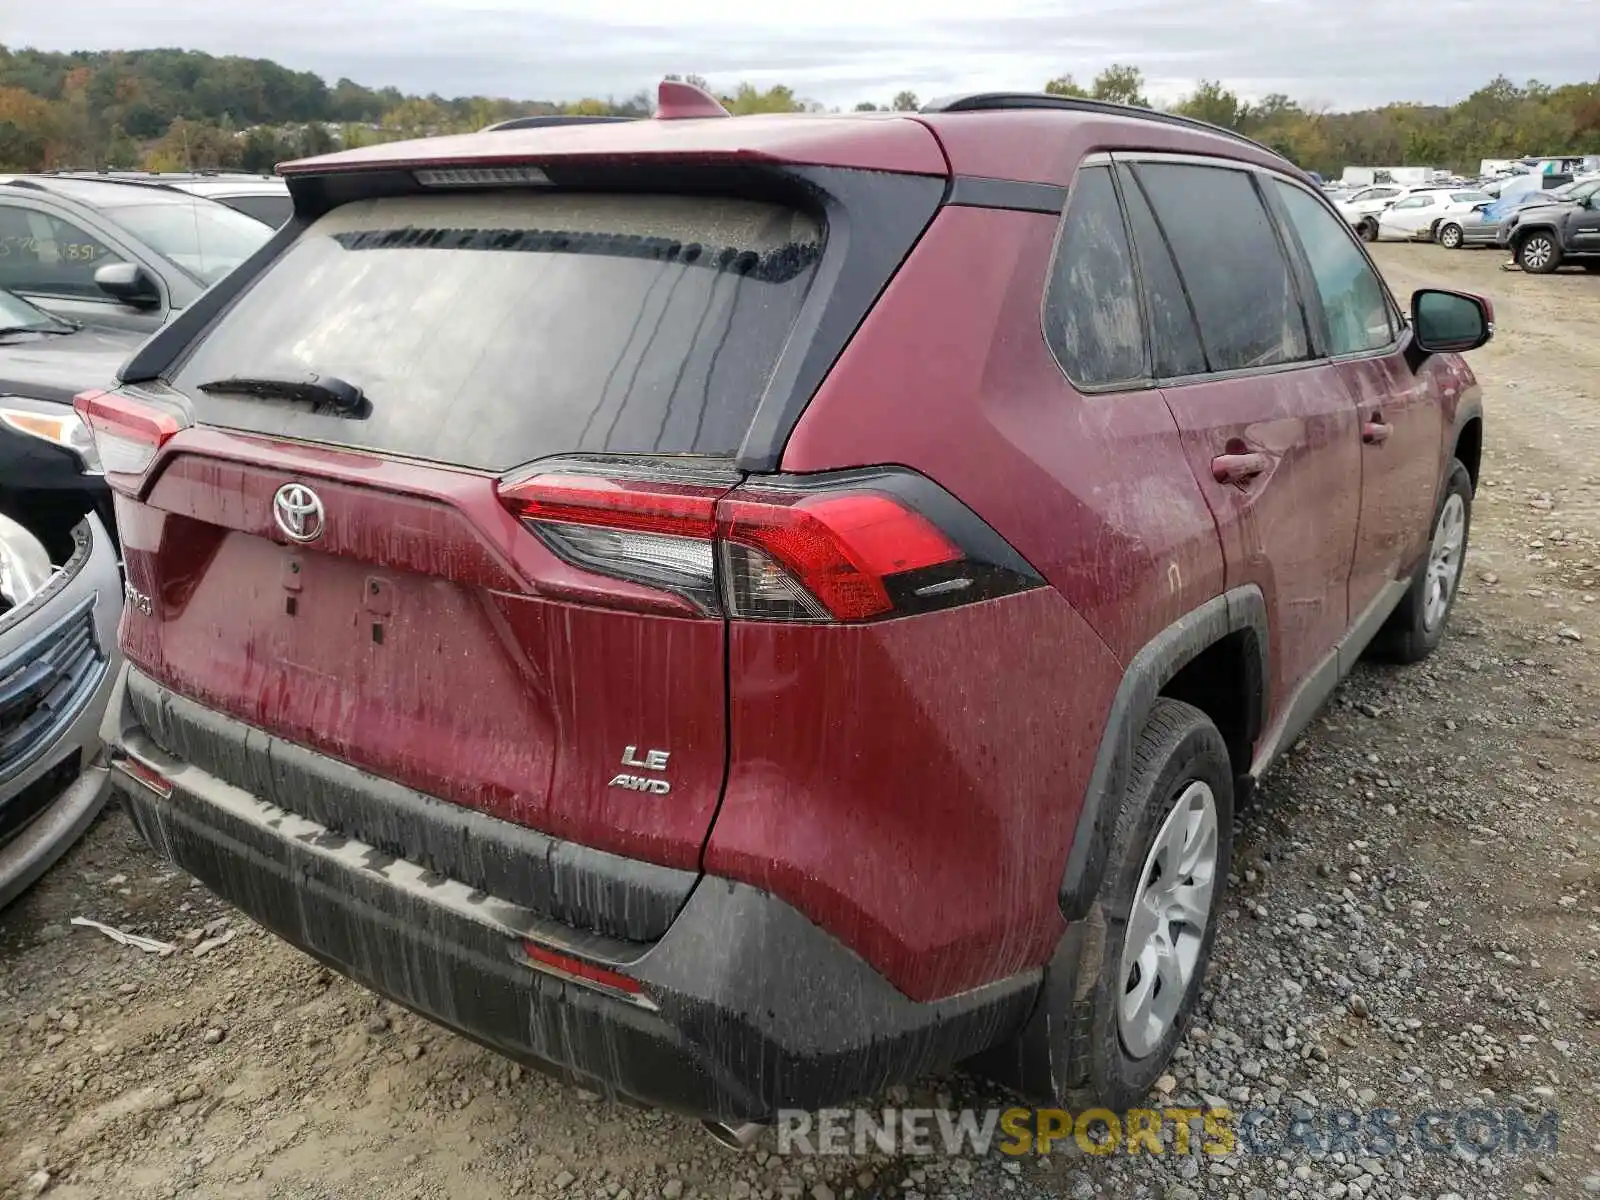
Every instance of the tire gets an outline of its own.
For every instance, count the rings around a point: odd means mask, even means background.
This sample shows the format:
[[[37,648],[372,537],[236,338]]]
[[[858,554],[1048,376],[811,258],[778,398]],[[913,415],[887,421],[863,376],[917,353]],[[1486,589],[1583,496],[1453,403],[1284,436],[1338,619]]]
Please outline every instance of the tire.
[[[1441,644],[1458,591],[1469,539],[1473,494],[1471,476],[1460,460],[1453,460],[1447,484],[1435,513],[1427,552],[1412,579],[1411,585],[1373,643],[1374,655],[1388,661],[1407,664],[1421,662]],[[1447,520],[1446,514],[1453,512],[1458,519]],[[1439,587],[1447,588],[1441,598]]]
[[[1530,274],[1546,274],[1554,272],[1562,263],[1562,251],[1554,232],[1540,229],[1527,234],[1519,240],[1516,250],[1516,261],[1524,272]]]
[[[1363,242],[1371,243],[1377,241],[1379,232],[1377,222],[1371,218],[1364,218],[1358,224],[1356,228],[1358,235]]]
[[[1462,248],[1462,243],[1463,236],[1461,227],[1453,222],[1447,222],[1437,229],[1435,237],[1436,242],[1444,248],[1454,250]]]
[[[1215,726],[1200,709],[1162,697],[1156,701],[1132,753],[1126,785],[1111,836],[1101,884],[1089,917],[1070,931],[1046,970],[1038,1004],[1026,1029],[999,1055],[1012,1061],[999,1078],[1038,1099],[1078,1107],[1103,1106],[1118,1112],[1138,1103],[1165,1070],[1195,1011],[1212,947],[1231,860],[1234,778],[1227,747]],[[1197,889],[1209,878],[1209,895],[1188,897],[1206,913],[1202,930],[1181,922],[1149,922],[1150,936],[1166,933],[1174,972],[1141,973],[1154,958],[1154,942],[1140,940],[1148,953],[1128,957],[1129,972],[1123,970],[1130,929],[1141,929],[1133,910],[1137,896],[1150,897],[1156,889],[1142,887],[1153,873],[1157,883],[1177,877],[1160,869],[1173,855],[1156,852],[1157,837],[1171,834],[1162,844],[1182,861],[1186,851],[1210,847],[1208,872],[1204,852],[1190,878]],[[1162,1020],[1124,1021],[1119,1008],[1130,992],[1128,982],[1136,975],[1154,997]],[[1173,978],[1185,980],[1174,993]]]

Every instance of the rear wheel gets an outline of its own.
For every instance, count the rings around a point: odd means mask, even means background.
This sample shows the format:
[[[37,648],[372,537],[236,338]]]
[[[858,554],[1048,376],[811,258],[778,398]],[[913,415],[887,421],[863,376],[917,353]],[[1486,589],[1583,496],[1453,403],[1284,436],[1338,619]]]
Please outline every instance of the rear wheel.
[[[1031,1061],[1022,1070],[1056,1101],[1122,1110],[1140,1101],[1165,1069],[1195,1010],[1212,945],[1230,863],[1234,780],[1228,751],[1219,731],[1204,713],[1186,703],[1158,698],[1136,744],[1095,906],[1083,924],[1091,932],[1072,931],[1047,969],[1038,1010],[1022,1038]]]
[[[1364,218],[1357,226],[1357,232],[1362,241],[1371,243],[1378,239],[1378,224],[1373,218]]]
[[[1552,233],[1540,230],[1528,234],[1520,240],[1516,253],[1516,262],[1525,273],[1538,274],[1551,273],[1560,266],[1562,255],[1561,249]]]
[[[1462,245],[1463,236],[1461,227],[1453,222],[1444,224],[1438,228],[1435,238],[1438,244],[1448,249],[1459,249]]]
[[[1458,460],[1452,463],[1451,473],[1437,511],[1426,557],[1418,568],[1405,595],[1374,643],[1374,653],[1393,662],[1414,663],[1428,657],[1443,639],[1446,624],[1455,601],[1467,547],[1471,519],[1472,481],[1466,467]]]

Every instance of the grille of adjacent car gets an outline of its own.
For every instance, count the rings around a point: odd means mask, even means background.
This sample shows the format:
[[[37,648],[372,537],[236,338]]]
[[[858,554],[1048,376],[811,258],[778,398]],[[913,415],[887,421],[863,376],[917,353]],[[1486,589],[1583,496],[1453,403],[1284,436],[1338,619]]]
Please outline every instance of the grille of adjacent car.
[[[95,636],[93,597],[28,644],[0,660],[0,783],[10,779],[40,758],[79,714],[103,676],[107,659]]]
[[[79,777],[82,757],[80,750],[74,749],[69,755],[14,795],[0,802],[0,847],[4,846],[20,833]]]

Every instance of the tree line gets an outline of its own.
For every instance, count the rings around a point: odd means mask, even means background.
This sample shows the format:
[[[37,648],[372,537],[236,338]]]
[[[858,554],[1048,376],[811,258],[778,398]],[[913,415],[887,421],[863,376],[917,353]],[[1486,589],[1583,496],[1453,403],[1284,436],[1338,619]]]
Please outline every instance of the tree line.
[[[561,114],[644,116],[651,110],[650,94],[569,102],[407,95],[392,87],[373,89],[343,77],[331,86],[315,73],[291,70],[274,62],[175,49],[61,53],[0,47],[0,170],[103,169],[233,169],[269,172],[278,161],[378,141],[473,130],[516,115]],[[1206,81],[1168,109],[1244,133],[1266,143],[1306,169],[1335,174],[1346,164],[1427,165],[1474,173],[1481,158],[1567,153],[1600,153],[1600,80],[1552,87],[1532,80],[1521,86],[1501,75],[1454,106],[1396,103],[1356,112],[1334,112],[1275,93],[1251,103],[1218,81]],[[1083,85],[1065,74],[1043,85],[1048,92],[1152,107],[1140,68],[1114,64]],[[782,84],[763,89],[745,82],[720,99],[735,114],[820,110]],[[854,109],[914,111],[920,104],[915,92],[902,91],[884,101],[862,101]]]

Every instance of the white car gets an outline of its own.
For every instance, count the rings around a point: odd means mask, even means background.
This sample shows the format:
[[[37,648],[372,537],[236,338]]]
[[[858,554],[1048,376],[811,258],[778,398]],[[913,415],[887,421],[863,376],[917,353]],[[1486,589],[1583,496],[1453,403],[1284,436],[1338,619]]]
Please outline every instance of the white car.
[[[1416,189],[1397,184],[1389,183],[1374,185],[1357,191],[1345,199],[1336,201],[1335,206],[1340,213],[1365,241],[1375,241],[1378,235],[1378,216],[1393,204],[1409,196]]]
[[[1434,241],[1436,229],[1448,218],[1460,219],[1492,204],[1493,198],[1484,192],[1469,189],[1441,190],[1418,190],[1396,201],[1378,215],[1377,240],[1409,240]]]

